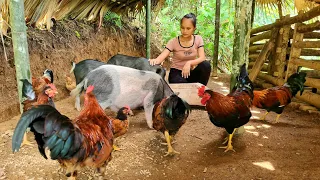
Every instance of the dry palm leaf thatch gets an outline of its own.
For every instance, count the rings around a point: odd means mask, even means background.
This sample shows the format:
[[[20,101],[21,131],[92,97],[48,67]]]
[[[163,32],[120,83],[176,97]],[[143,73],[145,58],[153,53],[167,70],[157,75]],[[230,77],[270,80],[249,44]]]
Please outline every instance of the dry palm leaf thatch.
[[[103,18],[108,11],[112,11],[122,15],[128,15],[130,11],[134,13],[141,12],[146,2],[145,0],[24,0],[26,22],[37,27],[50,29],[52,21],[50,20],[53,18],[57,20],[60,20],[67,17],[70,17],[77,20],[83,19],[91,21],[99,20],[99,27],[102,23]],[[0,19],[1,30],[6,33],[8,28],[4,25],[3,20],[9,23],[9,17],[8,6],[9,0],[0,0],[1,11],[0,12],[1,16]],[[158,10],[165,2],[165,0],[152,0],[152,6],[153,10]]]
[[[0,28],[1,34],[6,36],[7,35],[7,31],[9,27],[9,5],[8,7],[9,1],[7,0],[0,0],[0,6],[1,10],[0,15]]]
[[[293,1],[291,0],[256,0],[256,3],[257,7],[262,9],[264,11],[268,11],[266,10],[273,11],[278,10],[282,11],[282,9],[285,10],[288,6],[289,8],[292,3],[293,5]],[[279,12],[279,14],[282,14],[282,12]]]
[[[299,11],[304,11],[304,12],[309,10],[315,7],[320,5],[320,0],[294,0],[295,7],[299,13]]]

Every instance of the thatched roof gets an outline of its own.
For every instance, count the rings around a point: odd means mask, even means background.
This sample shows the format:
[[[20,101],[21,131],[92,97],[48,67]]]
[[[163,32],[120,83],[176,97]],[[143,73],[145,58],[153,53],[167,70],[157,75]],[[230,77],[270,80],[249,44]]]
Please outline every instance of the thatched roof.
[[[130,13],[138,13],[142,10],[145,5],[146,0],[24,0],[26,22],[29,24],[36,25],[37,27],[50,29],[51,25],[51,19],[60,20],[67,17],[78,20],[99,21],[99,25],[100,25],[107,11],[112,11],[123,15],[127,15]],[[10,24],[9,19],[9,0],[0,0],[0,5],[1,9],[0,16],[0,28],[5,35],[9,27],[8,24]],[[151,0],[153,9],[157,8],[164,4],[165,0]]]
[[[285,7],[289,5],[293,4],[297,11],[306,11],[311,9],[316,6],[320,5],[320,0],[256,0],[257,5],[262,7],[263,8],[273,8],[273,7],[277,8],[279,3],[280,4],[282,4],[284,8]]]

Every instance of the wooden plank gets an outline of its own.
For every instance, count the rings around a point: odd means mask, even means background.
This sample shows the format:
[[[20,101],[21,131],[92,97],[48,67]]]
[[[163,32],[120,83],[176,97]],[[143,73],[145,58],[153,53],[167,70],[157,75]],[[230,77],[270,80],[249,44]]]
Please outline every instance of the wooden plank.
[[[202,86],[202,84],[200,83],[172,83],[168,85],[172,88],[171,89],[176,93],[179,93],[178,96],[183,99],[192,106],[205,106],[201,104],[201,99],[198,95],[198,88]]]
[[[320,48],[320,41],[300,41],[302,42],[297,42],[292,45],[293,47],[298,48]]]
[[[258,77],[259,78],[264,80],[268,82],[273,84],[274,85],[279,86],[283,85],[285,81],[282,79],[276,78],[270,75],[262,73],[263,72],[259,72]]]
[[[265,62],[262,66],[261,70],[263,71],[267,71],[268,69],[268,64],[266,63]],[[250,62],[248,66],[249,69],[253,69],[252,68],[255,62]]]
[[[309,20],[320,15],[320,6],[318,6],[304,13],[299,13],[298,15],[288,18],[284,18],[281,20],[277,22],[263,26],[256,28],[251,30],[250,34],[252,35],[257,33],[269,30],[273,28],[274,27],[281,27],[285,25],[288,25],[296,23],[301,23],[305,21]]]
[[[299,66],[301,66],[306,67],[311,69],[320,70],[320,60],[307,60],[299,58],[294,58],[296,59],[292,59],[291,62],[296,65]]]

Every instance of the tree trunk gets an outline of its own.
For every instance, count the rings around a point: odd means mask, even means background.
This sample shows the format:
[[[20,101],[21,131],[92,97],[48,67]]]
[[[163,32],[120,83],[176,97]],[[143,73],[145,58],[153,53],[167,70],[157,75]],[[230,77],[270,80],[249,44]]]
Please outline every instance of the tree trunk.
[[[146,11],[146,58],[150,59],[150,39],[151,29],[150,25],[151,17],[151,0],[147,0]]]
[[[214,44],[213,61],[213,70],[212,75],[216,77],[217,75],[218,60],[219,44],[219,37],[220,21],[220,0],[216,0],[216,4],[215,21],[215,35]]]
[[[232,70],[230,86],[230,90],[234,87],[235,83],[235,78],[239,71],[240,66],[244,63],[249,64],[248,56],[249,56],[250,33],[252,20],[251,22],[252,8],[252,0],[236,0],[235,3],[235,9],[234,32],[235,36],[234,39],[233,51],[232,66]]]
[[[230,92],[234,86],[236,82],[236,76],[239,72],[239,70],[240,66],[244,63],[249,64],[249,58],[248,60],[249,53],[250,37],[250,33],[252,21],[251,22],[252,12],[252,1],[254,0],[236,0],[235,3],[235,9],[234,32],[234,39],[233,50],[232,65],[232,69],[230,87]],[[240,134],[244,133],[244,127],[242,126],[237,130],[236,134]]]
[[[22,83],[19,79],[28,79],[31,83],[31,76],[29,58],[28,46],[26,29],[27,29],[25,21],[24,12],[24,1],[22,0],[11,0],[9,4],[10,20],[11,29],[14,55],[15,66],[16,70],[16,77],[17,81],[18,93],[20,105],[20,110],[22,114],[23,105],[21,104],[22,100]]]

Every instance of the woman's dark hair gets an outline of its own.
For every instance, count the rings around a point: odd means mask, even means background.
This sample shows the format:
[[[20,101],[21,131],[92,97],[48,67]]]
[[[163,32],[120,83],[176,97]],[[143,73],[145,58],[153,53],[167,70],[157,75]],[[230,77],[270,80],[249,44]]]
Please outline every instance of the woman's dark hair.
[[[194,26],[195,28],[196,26],[196,20],[197,22],[195,14],[191,13],[184,15],[182,19],[180,20],[180,24],[181,24],[183,19],[186,18],[187,19],[191,19]]]

